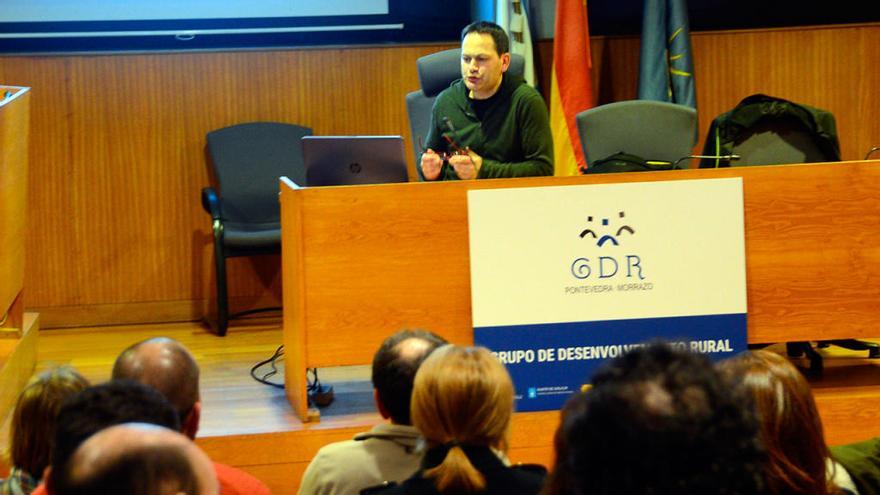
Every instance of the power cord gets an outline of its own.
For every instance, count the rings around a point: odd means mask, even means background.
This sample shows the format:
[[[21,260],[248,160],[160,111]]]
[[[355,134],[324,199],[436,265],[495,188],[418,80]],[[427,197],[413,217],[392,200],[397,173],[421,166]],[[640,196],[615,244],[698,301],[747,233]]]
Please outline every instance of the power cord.
[[[310,402],[319,407],[324,407],[329,405],[334,399],[334,393],[332,385],[325,385],[321,383],[318,374],[317,368],[307,368],[307,394]],[[280,345],[271,357],[256,364],[251,368],[250,373],[255,380],[263,384],[278,388],[285,389],[284,384],[270,381],[269,379],[278,373],[277,364],[278,359],[284,356],[284,346]],[[258,376],[258,370],[262,367],[268,365],[272,368],[261,376]]]
[[[334,399],[334,394],[333,387],[329,385],[322,385],[318,377],[317,368],[307,368],[307,377],[310,373],[313,377],[313,379],[307,378],[307,394],[310,402],[319,407],[325,407],[332,403]]]
[[[282,389],[284,388],[284,384],[270,381],[268,379],[278,373],[278,370],[275,362],[284,355],[283,344],[277,348],[272,356],[265,360],[259,362],[251,368],[250,373],[253,378],[260,383]],[[267,372],[261,377],[257,376],[257,370],[266,365],[271,365],[271,370]]]

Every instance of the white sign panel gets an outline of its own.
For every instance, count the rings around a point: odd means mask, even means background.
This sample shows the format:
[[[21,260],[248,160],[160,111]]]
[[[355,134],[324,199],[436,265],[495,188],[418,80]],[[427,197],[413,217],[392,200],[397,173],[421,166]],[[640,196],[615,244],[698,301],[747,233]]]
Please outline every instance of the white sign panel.
[[[556,392],[566,385],[569,393],[583,383],[595,362],[591,359],[565,359],[567,368],[560,368],[559,360],[547,361],[549,351],[594,344],[604,346],[605,357],[621,353],[622,348],[659,336],[702,352],[728,354],[745,348],[746,281],[741,178],[509,189],[477,190],[468,191],[472,301],[475,341],[495,351],[508,364],[521,394],[540,400],[540,382],[523,389],[521,376],[545,377]],[[575,376],[565,385],[552,381],[561,373]],[[556,393],[548,407],[558,407],[566,394]],[[520,399],[520,410],[534,409]],[[535,401],[536,408],[545,408],[541,400]],[[595,353],[601,358],[604,349],[596,348]]]

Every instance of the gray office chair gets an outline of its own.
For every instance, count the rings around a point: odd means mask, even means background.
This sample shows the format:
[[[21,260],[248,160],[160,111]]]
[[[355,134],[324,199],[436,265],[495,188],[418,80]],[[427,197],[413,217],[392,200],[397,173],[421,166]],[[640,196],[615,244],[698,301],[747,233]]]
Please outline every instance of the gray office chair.
[[[576,119],[580,139],[588,169],[597,162],[619,153],[623,153],[654,162],[665,162],[672,166],[691,154],[697,138],[697,111],[690,107],[671,103],[648,100],[628,100],[601,105],[578,113]]]
[[[229,315],[226,273],[226,258],[280,253],[280,209],[278,201],[278,178],[285,175],[298,184],[305,185],[305,175],[302,158],[301,137],[312,134],[312,129],[291,124],[270,122],[254,122],[234,125],[207,133],[207,155],[219,188],[207,187],[202,189],[202,207],[211,215],[215,256],[217,320],[208,322],[217,335],[225,336],[230,319],[259,311],[276,310],[281,308],[262,308]]]
[[[418,164],[422,151],[418,143],[424,140],[427,135],[431,120],[431,112],[435,97],[453,82],[461,77],[461,51],[458,47],[427,55],[417,59],[417,68],[421,89],[407,94],[406,99],[407,111],[409,119],[412,143],[415,161]],[[525,60],[520,54],[512,54],[508,73],[521,76],[524,74]]]

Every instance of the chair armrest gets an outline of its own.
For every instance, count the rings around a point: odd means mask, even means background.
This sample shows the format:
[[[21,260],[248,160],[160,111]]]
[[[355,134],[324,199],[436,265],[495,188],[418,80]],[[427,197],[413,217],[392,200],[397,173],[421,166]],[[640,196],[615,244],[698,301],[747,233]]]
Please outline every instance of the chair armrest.
[[[211,187],[206,187],[202,189],[201,199],[202,201],[202,206],[205,211],[210,214],[213,220],[218,220],[221,218],[220,213],[220,200],[215,190]]]

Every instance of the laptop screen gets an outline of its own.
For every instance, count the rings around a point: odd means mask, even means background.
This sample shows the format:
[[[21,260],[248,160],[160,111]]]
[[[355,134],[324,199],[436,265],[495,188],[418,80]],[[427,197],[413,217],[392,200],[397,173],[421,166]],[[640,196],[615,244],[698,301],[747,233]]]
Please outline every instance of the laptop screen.
[[[306,174],[306,186],[314,186],[373,184],[404,182],[408,181],[403,140],[401,136],[304,136],[302,140],[302,149]]]

